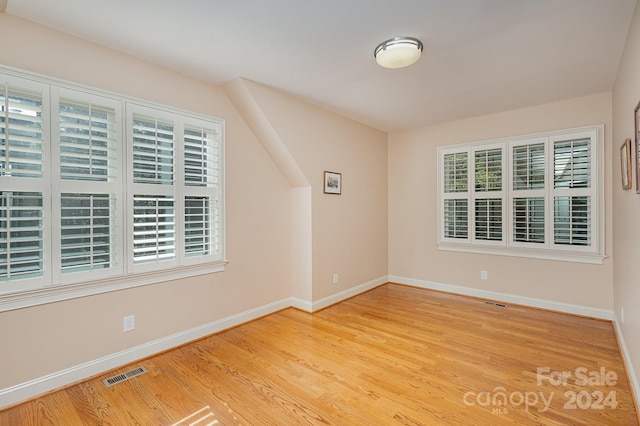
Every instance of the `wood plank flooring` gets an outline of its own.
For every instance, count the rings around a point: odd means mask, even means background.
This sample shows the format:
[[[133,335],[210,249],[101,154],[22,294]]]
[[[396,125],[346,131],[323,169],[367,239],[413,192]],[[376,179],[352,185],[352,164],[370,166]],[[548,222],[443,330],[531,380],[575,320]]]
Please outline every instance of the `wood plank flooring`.
[[[499,307],[486,304],[481,300],[392,284],[387,284],[311,315],[294,309],[288,309],[145,360],[0,412],[0,425],[299,425],[638,425],[638,417],[611,322],[515,306]],[[108,388],[100,380],[143,364],[148,373]]]

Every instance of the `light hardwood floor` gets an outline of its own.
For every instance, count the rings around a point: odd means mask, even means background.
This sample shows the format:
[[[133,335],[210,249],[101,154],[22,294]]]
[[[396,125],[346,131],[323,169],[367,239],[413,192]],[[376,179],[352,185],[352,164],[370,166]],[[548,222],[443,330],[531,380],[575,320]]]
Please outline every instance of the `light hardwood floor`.
[[[0,412],[0,425],[185,425],[189,424],[258,425],[560,425],[638,425],[638,418],[611,322],[516,306],[499,307],[486,304],[481,300],[392,284],[388,284],[313,314],[291,309],[285,310]],[[108,388],[100,380],[143,364],[148,373]],[[565,380],[559,372],[569,372]]]

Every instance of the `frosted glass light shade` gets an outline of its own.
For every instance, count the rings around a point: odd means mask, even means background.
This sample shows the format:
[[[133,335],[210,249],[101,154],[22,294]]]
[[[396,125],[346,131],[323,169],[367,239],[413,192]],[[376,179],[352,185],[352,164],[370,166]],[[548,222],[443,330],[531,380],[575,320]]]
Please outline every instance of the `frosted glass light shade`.
[[[383,67],[388,68],[398,68],[405,67],[414,63],[420,58],[423,49],[423,45],[421,41],[417,39],[409,37],[398,37],[384,41],[379,44],[374,51],[374,55],[378,64]]]

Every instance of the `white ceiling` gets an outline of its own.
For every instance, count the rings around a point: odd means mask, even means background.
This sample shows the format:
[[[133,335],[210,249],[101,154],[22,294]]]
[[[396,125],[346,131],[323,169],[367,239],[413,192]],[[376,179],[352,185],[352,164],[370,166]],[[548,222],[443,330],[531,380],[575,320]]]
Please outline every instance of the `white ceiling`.
[[[7,12],[219,85],[240,77],[263,83],[382,130],[394,131],[612,90],[636,0],[248,0],[8,0]],[[397,36],[409,36],[421,39],[425,50],[419,62],[405,69],[382,69],[374,61],[373,50],[379,42]]]

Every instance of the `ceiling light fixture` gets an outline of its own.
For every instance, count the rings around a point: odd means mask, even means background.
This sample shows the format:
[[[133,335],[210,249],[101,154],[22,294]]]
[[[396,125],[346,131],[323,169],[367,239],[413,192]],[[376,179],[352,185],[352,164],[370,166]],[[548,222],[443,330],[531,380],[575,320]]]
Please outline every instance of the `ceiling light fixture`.
[[[409,37],[396,37],[381,43],[375,48],[374,55],[378,64],[383,67],[388,68],[399,68],[408,66],[416,62],[419,58],[423,49],[423,45],[421,41],[415,38]]]

